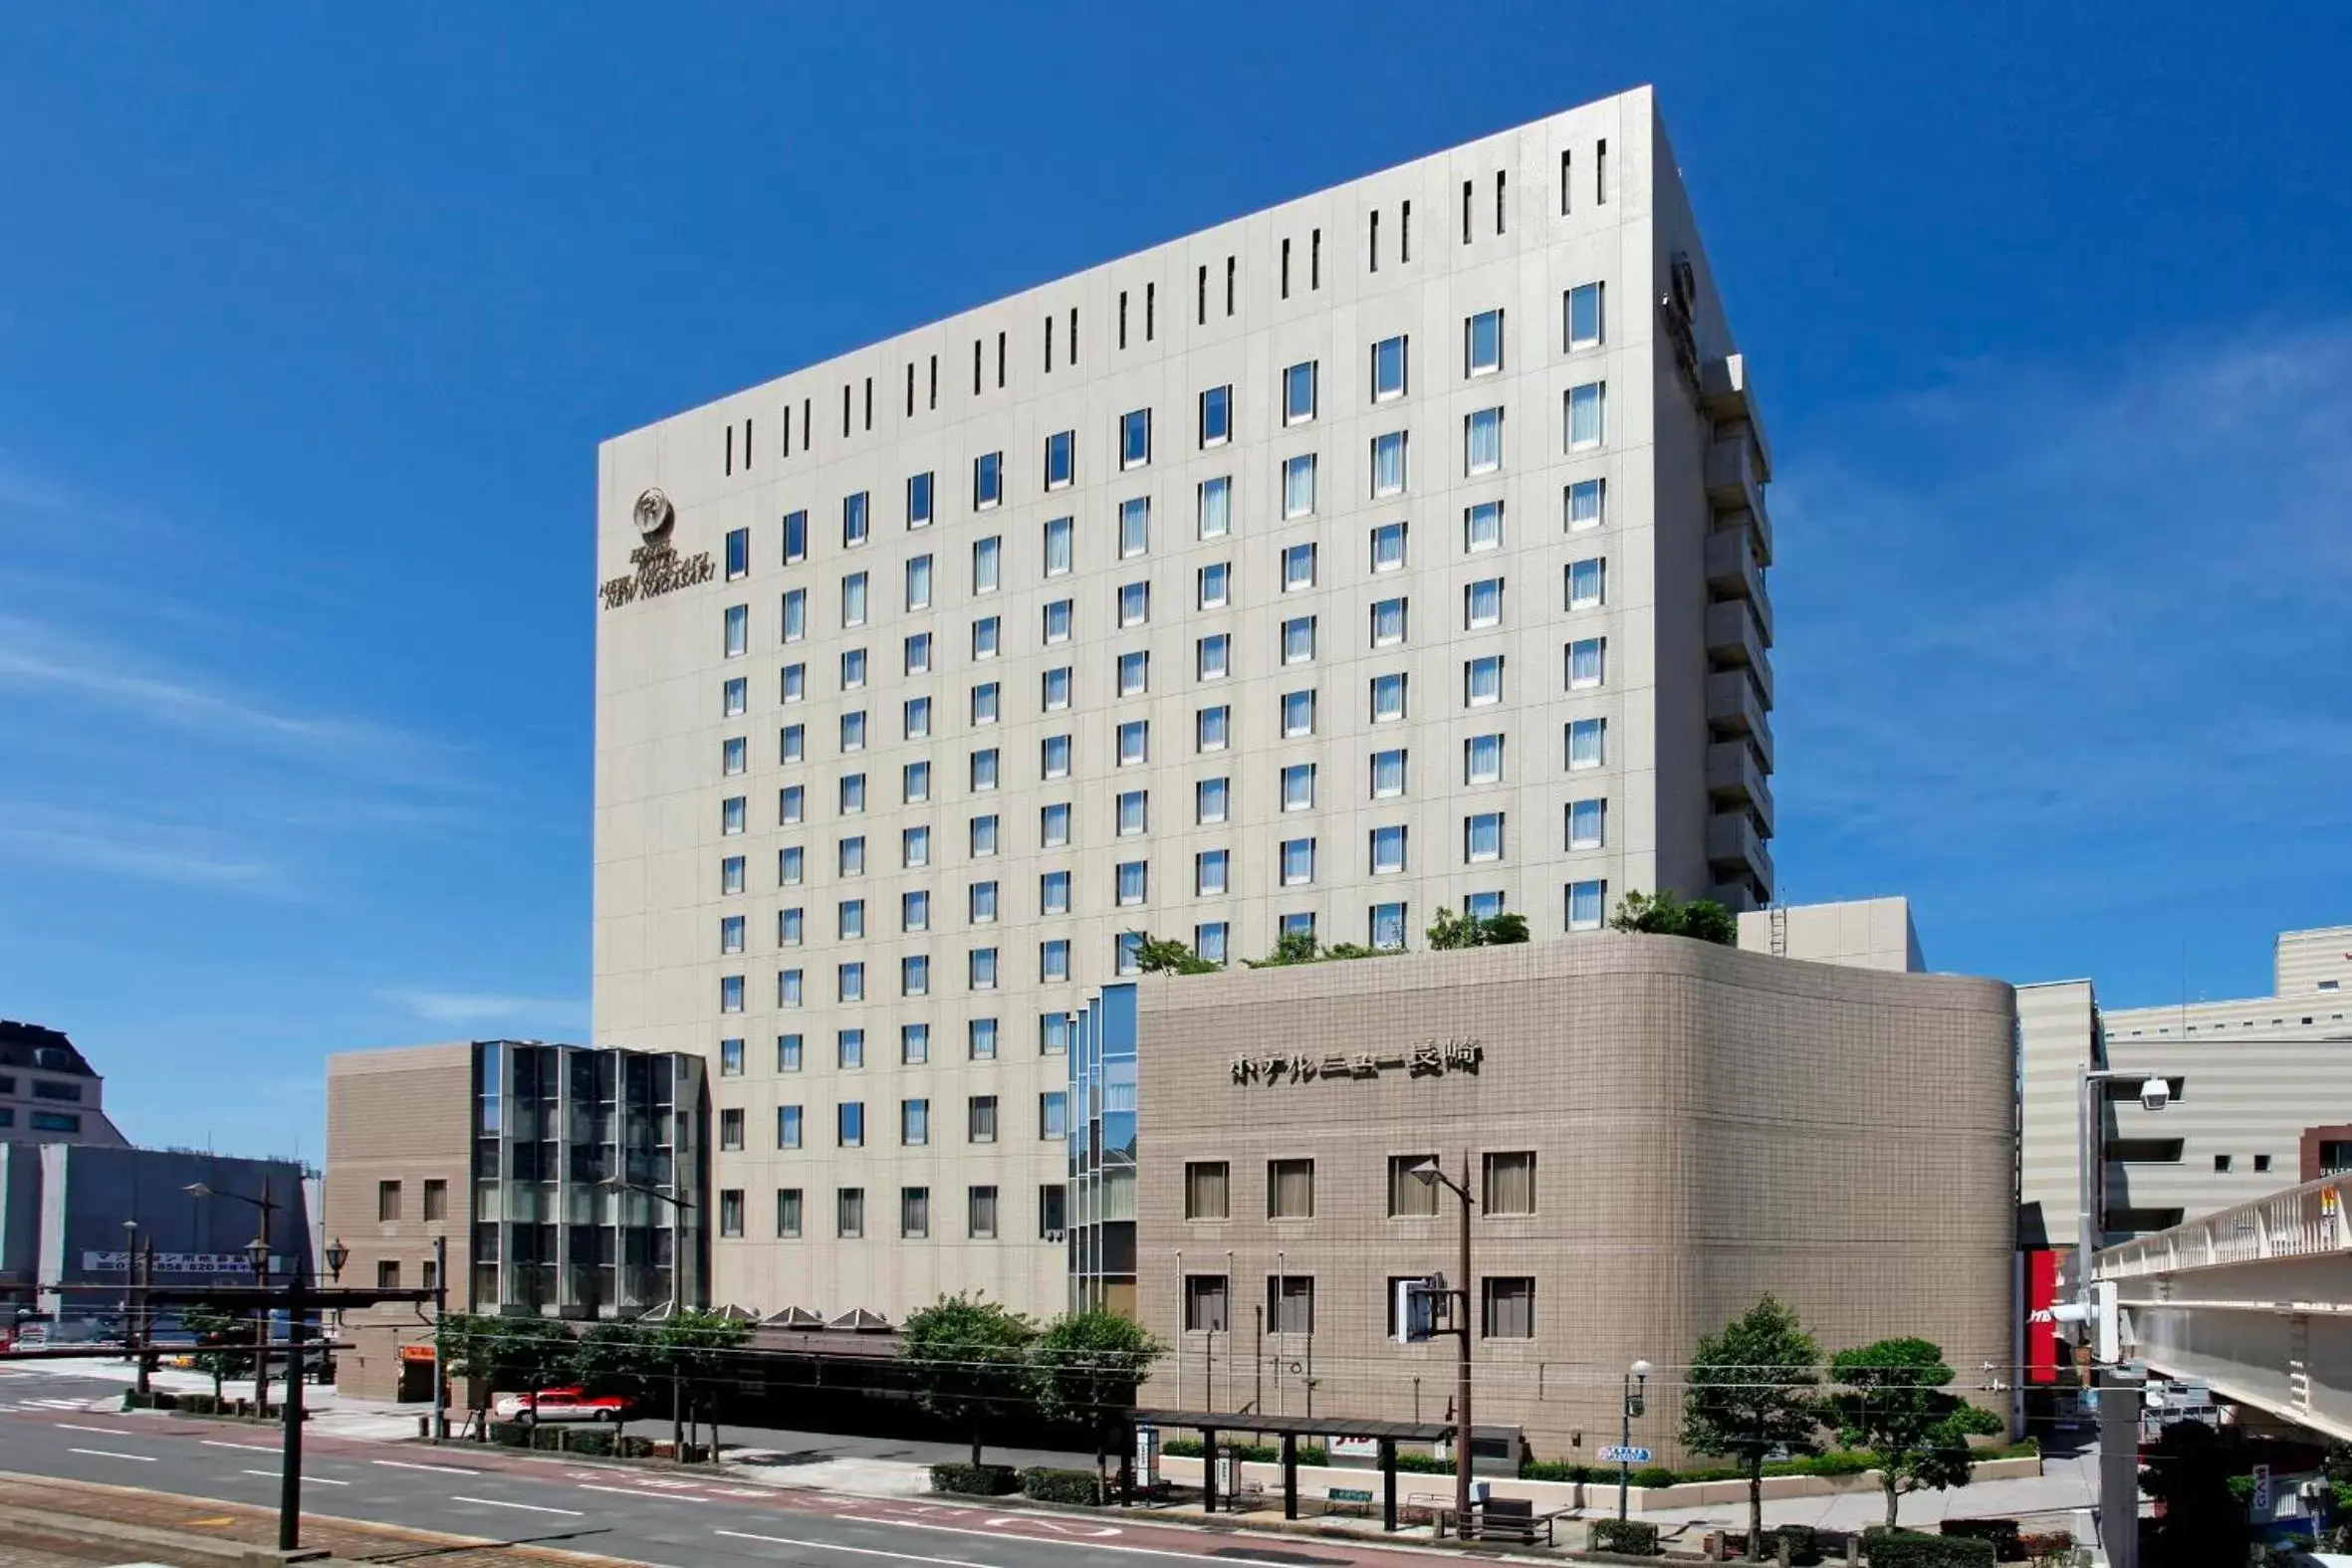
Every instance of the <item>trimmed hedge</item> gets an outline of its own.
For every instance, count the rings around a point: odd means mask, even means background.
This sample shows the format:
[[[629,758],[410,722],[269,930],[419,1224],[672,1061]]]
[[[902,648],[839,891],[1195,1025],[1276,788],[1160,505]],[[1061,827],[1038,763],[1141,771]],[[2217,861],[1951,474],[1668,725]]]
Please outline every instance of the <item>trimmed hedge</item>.
[[[1522,1462],[1518,1473],[1521,1479],[1562,1482],[1584,1482],[1600,1478],[1598,1472],[1579,1462],[1529,1459]]]
[[[1022,1489],[1021,1473],[1013,1466],[997,1464],[936,1463],[929,1467],[931,1486],[937,1492],[990,1496],[1011,1494]]]
[[[1098,1505],[1097,1476],[1093,1470],[1034,1466],[1020,1471],[1020,1488],[1026,1496],[1042,1501],[1088,1506]]]
[[[2021,1532],[2018,1538],[2019,1549],[2027,1561],[2037,1561],[2070,1552],[2076,1543],[2070,1531],[2059,1530],[2043,1533]]]
[[[1630,1482],[1634,1486],[1653,1488],[1669,1486],[1677,1483],[1678,1473],[1669,1467],[1657,1465],[1648,1465],[1635,1468],[1631,1473]]]
[[[524,1429],[530,1434],[530,1447],[537,1451],[560,1452],[567,1447],[568,1429],[558,1425],[542,1423],[532,1423]]]
[[[488,1427],[489,1441],[495,1446],[520,1449],[534,1448],[534,1425],[525,1423],[492,1421]]]
[[[1998,1561],[1995,1545],[1990,1540],[1960,1536],[1930,1535],[1907,1531],[1890,1532],[1878,1525],[1865,1532],[1865,1559],[1871,1568],[1994,1568]]]
[[[1945,1519],[1940,1525],[1941,1534],[1946,1537],[1988,1540],[1994,1544],[1997,1561],[2018,1561],[2024,1558],[2018,1521],[2012,1518]]]
[[[1594,1522],[1590,1534],[1590,1547],[1595,1550],[1618,1552],[1626,1555],[1653,1556],[1661,1555],[1658,1525],[1642,1521],[1606,1519]]]
[[[1816,1529],[1812,1525],[1791,1523],[1777,1526],[1764,1532],[1767,1540],[1781,1540],[1788,1543],[1790,1563],[1801,1565],[1819,1564],[1821,1560]]]
[[[568,1452],[593,1456],[612,1456],[617,1452],[616,1434],[598,1426],[568,1432],[564,1446]]]

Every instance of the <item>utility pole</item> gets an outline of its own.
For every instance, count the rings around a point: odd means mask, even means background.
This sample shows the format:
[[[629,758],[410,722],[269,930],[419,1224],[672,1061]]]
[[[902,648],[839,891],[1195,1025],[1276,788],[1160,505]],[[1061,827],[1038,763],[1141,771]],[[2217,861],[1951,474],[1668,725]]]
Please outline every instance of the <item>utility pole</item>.
[[[303,1349],[308,1309],[305,1293],[309,1259],[307,1246],[293,1259],[287,1301],[289,1319],[287,1392],[283,1404],[285,1434],[281,1465],[281,1488],[278,1543],[279,1551],[292,1551],[299,1546],[305,1370]]]
[[[1457,1326],[1459,1338],[1457,1380],[1456,1482],[1457,1533],[1469,1531],[1472,1487],[1473,1442],[1472,1381],[1472,1303],[1473,1299],[1471,1198],[1469,1183],[1469,1160],[1467,1150],[1463,1157],[1461,1184],[1454,1189],[1461,1205],[1459,1254],[1461,1308]]]
[[[434,1268],[433,1385],[428,1441],[438,1445],[444,1438],[446,1397],[445,1360],[442,1333],[446,1301],[447,1247],[445,1233],[433,1237]]]

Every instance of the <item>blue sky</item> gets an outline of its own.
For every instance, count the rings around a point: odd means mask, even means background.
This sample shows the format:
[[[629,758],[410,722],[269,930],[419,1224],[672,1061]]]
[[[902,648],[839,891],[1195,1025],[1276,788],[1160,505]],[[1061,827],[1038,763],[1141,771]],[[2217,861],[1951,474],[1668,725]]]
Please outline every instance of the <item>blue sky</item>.
[[[94,1054],[133,1137],[318,1154],[325,1051],[495,1032],[580,1036],[587,1014],[593,447],[600,438],[843,348],[1202,225],[1644,81],[1655,82],[1744,346],[1756,363],[1775,444],[1782,890],[1794,901],[1908,891],[1934,965],[2022,980],[2091,974],[2112,1002],[2261,991],[2274,929],[2352,919],[2352,120],[2340,108],[2352,13],[2339,5],[1560,4],[297,7],[17,5],[0,18],[0,177],[12,215],[0,276],[0,1012],[64,1026]]]

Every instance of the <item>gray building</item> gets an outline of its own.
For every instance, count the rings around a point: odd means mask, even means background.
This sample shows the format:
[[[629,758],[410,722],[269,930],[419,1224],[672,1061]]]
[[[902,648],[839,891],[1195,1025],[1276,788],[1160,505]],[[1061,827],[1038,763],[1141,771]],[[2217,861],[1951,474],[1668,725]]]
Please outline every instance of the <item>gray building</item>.
[[[605,442],[598,453],[593,1041],[707,1058],[716,1123],[712,1298],[746,1304],[817,1300],[898,1316],[954,1287],[1046,1312],[1063,1299],[1062,1099],[1071,1020],[1090,991],[1131,971],[1137,933],[1182,939],[1218,962],[1265,953],[1286,933],[1390,948],[1415,944],[1438,907],[1521,911],[1544,938],[1599,930],[1619,894],[1659,888],[1757,909],[1772,891],[1769,445],[1652,93],[1642,88],[1248,215],[810,366]]]

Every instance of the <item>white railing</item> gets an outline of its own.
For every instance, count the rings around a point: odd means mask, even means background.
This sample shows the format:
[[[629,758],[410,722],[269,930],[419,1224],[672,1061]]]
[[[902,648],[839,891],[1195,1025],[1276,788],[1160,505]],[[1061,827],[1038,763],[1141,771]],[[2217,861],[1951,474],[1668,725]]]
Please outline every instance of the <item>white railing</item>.
[[[2097,1252],[2094,1262],[2095,1278],[2125,1278],[2270,1259],[2352,1251],[2352,1224],[2347,1221],[2348,1203],[2352,1203],[2352,1171],[2333,1175],[2214,1213]]]

